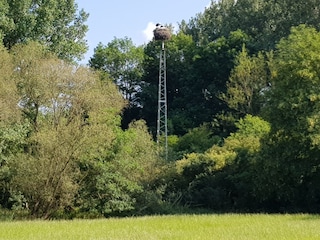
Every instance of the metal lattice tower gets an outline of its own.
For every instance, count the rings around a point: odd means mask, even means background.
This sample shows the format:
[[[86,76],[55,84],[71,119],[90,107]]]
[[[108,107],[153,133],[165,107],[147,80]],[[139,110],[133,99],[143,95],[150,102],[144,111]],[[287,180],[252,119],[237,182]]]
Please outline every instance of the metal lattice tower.
[[[167,137],[168,133],[167,126],[167,97],[166,76],[166,59],[164,41],[162,41],[162,45],[160,53],[159,75],[158,97],[158,107],[157,128],[157,142],[159,147],[164,150],[165,154],[165,158],[167,159],[168,155],[168,142]]]

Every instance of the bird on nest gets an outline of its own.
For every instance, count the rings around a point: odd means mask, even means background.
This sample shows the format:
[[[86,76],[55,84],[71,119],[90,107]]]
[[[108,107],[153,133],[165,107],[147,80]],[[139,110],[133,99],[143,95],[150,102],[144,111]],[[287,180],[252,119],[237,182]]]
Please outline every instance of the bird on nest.
[[[162,24],[158,23],[157,22],[156,27],[157,29],[161,29],[165,28]]]

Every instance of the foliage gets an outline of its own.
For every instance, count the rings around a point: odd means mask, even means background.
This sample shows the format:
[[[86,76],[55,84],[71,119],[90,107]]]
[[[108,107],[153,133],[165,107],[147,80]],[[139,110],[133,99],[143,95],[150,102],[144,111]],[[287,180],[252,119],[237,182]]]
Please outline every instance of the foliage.
[[[249,57],[247,51],[243,45],[242,51],[235,60],[237,64],[231,72],[229,79],[227,83],[227,93],[221,96],[223,100],[227,102],[228,106],[233,109],[242,114],[258,114],[264,99],[263,100],[264,95],[263,91],[264,91],[269,87],[268,74],[266,64],[267,64],[262,53],[259,53],[258,56]]]
[[[168,113],[170,125],[169,132],[176,135],[183,135],[191,129],[199,126],[205,122],[211,122],[213,118],[217,113],[226,108],[225,104],[217,96],[226,90],[226,83],[229,73],[233,66],[233,61],[244,42],[246,42],[247,36],[239,31],[230,33],[228,37],[219,39],[205,46],[198,47],[191,37],[182,33],[172,36],[171,40],[167,42],[166,46],[167,60],[167,89]],[[142,116],[147,122],[151,130],[154,130],[156,125],[156,115],[157,97],[158,73],[158,54],[160,47],[157,42],[150,42],[145,49],[146,55],[144,65],[145,73],[143,77],[143,82],[141,94]]]
[[[15,88],[15,82],[12,75],[13,75],[14,66],[10,54],[1,44],[0,49],[0,73],[1,71],[0,80],[0,107],[1,111],[0,120],[0,124],[3,122],[10,122],[15,120],[19,118],[18,109],[16,105],[18,100],[18,96],[17,92]]]
[[[251,0],[224,0],[222,1],[212,1],[210,6],[202,13],[191,19],[189,23],[182,23],[180,29],[185,33],[192,35],[195,41],[201,45],[205,45],[223,36],[228,36],[230,32],[240,29],[251,38],[249,49],[254,49],[255,53],[261,50],[272,50],[280,39],[289,35],[291,27],[301,24],[306,24],[314,27],[319,30],[320,25],[319,20],[319,9],[317,0],[307,0],[309,1],[299,0],[293,2],[289,0],[275,1]]]
[[[75,164],[72,158],[77,158],[77,148],[79,145],[74,142],[80,140],[75,135],[70,133],[70,130],[61,128],[57,131],[53,131],[47,132],[48,130],[35,134],[33,139],[37,144],[37,149],[35,154],[29,154],[17,155],[10,165],[11,168],[14,169],[14,174],[12,186],[21,191],[26,199],[26,205],[34,216],[48,218],[54,212],[71,204],[75,193],[77,189],[76,179],[78,172]]]
[[[237,208],[239,204],[243,204],[249,197],[246,191],[253,186],[250,183],[253,169],[256,161],[256,154],[259,153],[261,146],[260,141],[270,130],[268,123],[257,117],[247,116],[243,119],[241,119],[237,125],[238,131],[227,138],[222,146],[215,145],[203,153],[198,154],[194,153],[189,154],[184,158],[176,162],[177,173],[178,180],[176,187],[180,187],[184,194],[184,200],[193,206],[200,206],[210,208],[217,210]],[[246,193],[246,195],[240,195],[240,193]],[[241,207],[246,207],[243,205]]]
[[[270,135],[265,141],[263,152],[259,165],[265,172],[265,175],[260,175],[261,181],[268,183],[257,187],[266,201],[275,201],[282,206],[290,206],[293,208],[303,208],[306,195],[310,200],[309,207],[314,207],[318,206],[319,195],[317,193],[320,186],[315,182],[319,177],[319,163],[318,159],[319,151],[319,130],[318,126],[319,112],[319,61],[320,43],[319,45],[320,34],[314,29],[302,25],[292,29],[290,36],[281,40],[275,52],[272,67],[272,87],[268,94],[269,101],[266,107],[266,116],[270,123],[272,131]]]
[[[319,45],[317,41],[319,34],[315,29],[306,27],[302,25],[292,29],[292,33],[288,38],[284,39],[278,44],[278,48],[274,55],[274,59],[272,65],[272,89],[269,94],[270,100],[268,105],[268,109],[274,108],[268,111],[267,115],[273,125],[275,131],[282,129],[285,131],[296,131],[303,130],[302,133],[307,130],[311,133],[317,134],[317,123],[316,125],[317,114],[318,102],[317,102],[319,91],[316,84],[319,80],[319,70],[317,67],[319,60],[317,53],[319,50]]]
[[[187,112],[188,106],[184,105],[186,96],[193,90],[189,88],[188,80],[193,76],[192,71],[192,65],[195,47],[191,37],[184,34],[178,34],[172,36],[171,40],[165,43],[166,55],[167,98],[168,106],[168,113],[170,125],[171,126],[169,130],[170,134],[178,134],[185,133],[186,129],[190,126],[191,120]],[[159,54],[161,47],[161,42],[157,41],[153,41],[148,43],[144,50],[145,57],[143,63],[144,73],[142,77],[141,93],[139,93],[140,102],[141,106],[142,118],[146,120],[149,127],[155,135],[157,112],[155,106],[157,107],[159,71]],[[192,115],[196,118],[198,116]]]
[[[99,43],[90,62],[90,68],[69,64],[85,51],[84,33],[87,14],[82,10],[78,13],[74,1],[23,1],[0,1],[0,38],[5,45],[0,48],[0,203],[2,208],[14,210],[13,216],[28,214],[33,217],[49,218],[119,216],[134,214],[169,213],[203,209],[219,211],[319,211],[320,187],[319,160],[319,67],[320,63],[319,8],[315,0],[295,1],[228,0],[212,2],[210,7],[187,23],[182,21],[179,30],[166,42],[169,145],[169,162],[163,162],[152,138],[155,134],[159,68],[158,62],[161,43],[154,40],[143,46],[136,47],[129,38],[115,39],[106,45]],[[301,22],[309,24],[297,26]]]
[[[118,126],[115,130],[115,136],[109,148],[102,151],[99,155],[92,159],[88,158],[81,161],[81,168],[85,175],[82,186],[80,190],[80,211],[96,211],[101,214],[106,216],[112,214],[120,214],[138,208],[144,207],[139,204],[145,204],[140,197],[140,202],[135,201],[137,197],[152,180],[157,172],[158,159],[153,141],[148,133],[144,122],[140,121],[131,124],[128,130],[122,131]]]
[[[119,113],[124,104],[114,85],[107,82],[101,83],[99,77],[86,68],[77,68],[53,57],[40,44],[30,44],[26,46],[18,45],[12,49],[13,60],[17,70],[13,73],[20,99],[16,104],[31,128],[23,150],[13,156],[7,166],[12,174],[11,187],[17,192],[21,192],[25,198],[26,206],[34,216],[47,218],[58,209],[62,209],[73,204],[74,197],[78,189],[78,184],[81,174],[78,164],[80,157],[95,146],[98,141],[104,141],[110,144],[113,133],[108,124],[113,124],[110,120]],[[14,137],[11,132],[10,137]]]
[[[0,52],[0,106],[1,110],[0,119],[0,192],[1,190],[0,206],[7,208],[19,208],[23,206],[23,197],[20,192],[12,188],[13,169],[10,168],[10,162],[14,159],[15,155],[23,152],[27,145],[27,138],[31,130],[29,124],[21,119],[18,105],[19,97],[14,76],[14,66],[12,57],[6,49],[1,45]]]
[[[72,216],[87,211],[94,216],[116,214],[144,207],[145,202],[141,197],[137,203],[136,198],[156,176],[159,162],[156,148],[142,120],[131,123],[126,131],[120,129],[121,109],[126,105],[124,100],[114,84],[102,75],[93,72],[88,68],[76,67],[54,57],[48,50],[38,43],[30,43],[26,45],[15,45],[8,56],[4,49],[2,56],[7,58],[12,65],[12,74],[7,76],[3,74],[1,80],[1,85],[5,85],[6,81],[12,84],[1,90],[3,103],[10,99],[16,100],[13,104],[7,106],[7,117],[15,112],[22,117],[14,119],[9,117],[1,118],[0,165],[1,178],[0,183],[2,195],[0,204],[4,207],[14,209],[27,209],[33,217],[51,218],[57,216],[62,212],[68,213]],[[16,94],[11,96],[8,92]],[[8,69],[3,67],[4,72]]]
[[[173,151],[181,157],[185,154],[192,153],[200,153],[204,152],[208,149],[213,145],[219,143],[220,139],[220,137],[214,135],[212,128],[208,124],[204,124],[196,128],[190,130],[184,135],[177,139],[175,143],[169,144],[169,146],[171,146]]]
[[[129,103],[123,113],[122,124],[126,129],[130,122],[135,119],[138,119],[140,114],[140,101],[138,95],[141,90],[141,79],[143,72],[142,64],[144,57],[143,48],[142,46],[138,47],[134,46],[132,40],[126,37],[127,38],[120,39],[116,38],[110,42],[105,46],[100,42],[96,48],[95,47],[94,54],[89,61],[90,67],[101,71],[109,76],[115,82],[123,96]]]
[[[125,99],[129,101],[131,105],[137,104],[136,96],[137,92],[137,89],[140,85],[140,80],[143,73],[141,66],[143,59],[143,51],[142,47],[135,47],[131,39],[127,38],[120,39],[116,38],[105,46],[100,42],[96,48],[93,56],[90,60],[89,63],[92,68],[101,70],[108,74],[112,78],[119,88]]]
[[[1,126],[0,129],[0,185],[1,192],[0,205],[6,208],[18,208],[23,207],[23,202],[20,201],[24,199],[23,198],[20,193],[14,190],[11,185],[15,169],[10,168],[10,164],[14,157],[18,154],[23,153],[25,148],[27,145],[27,137],[30,131],[30,128],[28,124],[19,124],[17,123],[9,126]]]
[[[26,43],[32,41],[37,41],[46,46],[60,58],[71,61],[80,59],[87,49],[86,43],[84,38],[87,31],[88,27],[84,24],[88,17],[88,14],[81,10],[77,13],[77,5],[74,0],[66,0],[60,1],[56,0],[44,1],[37,0],[33,1],[29,0],[22,0],[20,1],[0,1],[2,15],[1,13],[0,31],[3,35],[3,43],[6,48],[10,49],[15,45],[19,43]]]

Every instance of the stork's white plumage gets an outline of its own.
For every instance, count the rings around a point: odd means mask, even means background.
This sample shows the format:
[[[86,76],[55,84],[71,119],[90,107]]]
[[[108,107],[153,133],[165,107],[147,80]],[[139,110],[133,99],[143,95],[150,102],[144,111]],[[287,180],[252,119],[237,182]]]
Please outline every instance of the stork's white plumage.
[[[162,24],[158,23],[157,22],[156,27],[157,29],[161,28],[165,28],[164,27]]]

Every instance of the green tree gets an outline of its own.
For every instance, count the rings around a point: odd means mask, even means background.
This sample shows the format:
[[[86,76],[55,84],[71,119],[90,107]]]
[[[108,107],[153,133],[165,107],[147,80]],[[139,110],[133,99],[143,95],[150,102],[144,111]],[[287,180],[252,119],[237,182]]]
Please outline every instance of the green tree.
[[[256,206],[256,202],[255,198],[252,194],[254,188],[256,160],[262,146],[260,140],[264,138],[270,131],[270,125],[265,121],[258,117],[247,115],[236,123],[238,130],[225,139],[222,145],[214,145],[203,153],[194,153],[188,154],[182,159],[176,162],[176,171],[175,182],[170,187],[176,191],[179,189],[183,194],[183,199],[184,203],[191,204],[191,206],[200,206],[221,211],[226,210],[228,211],[238,209],[244,210],[249,209],[253,210]]]
[[[128,37],[121,39],[116,38],[110,42],[105,46],[100,42],[96,48],[95,47],[94,54],[89,61],[89,65],[94,69],[100,70],[108,75],[115,82],[123,96],[129,103],[123,113],[123,117],[122,122],[124,127],[127,127],[132,120],[140,118],[140,101],[138,95],[141,89],[141,78],[143,74],[143,70],[142,63],[144,58],[143,47],[141,46],[136,47]]]
[[[258,114],[263,103],[264,91],[267,91],[270,86],[268,80],[269,76],[267,67],[267,63],[263,54],[259,52],[258,56],[249,57],[247,51],[244,46],[242,50],[235,60],[236,65],[232,71],[227,84],[227,89],[226,94],[222,94],[222,99],[227,102],[228,106],[233,109],[242,114]]]
[[[197,55],[195,56],[194,67],[195,78],[189,84],[189,88],[191,88],[193,95],[191,95],[189,99],[193,99],[193,106],[188,106],[188,109],[193,110],[191,116],[198,115],[200,121],[210,122],[214,119],[217,119],[222,128],[226,128],[217,116],[218,115],[230,111],[229,107],[227,105],[219,96],[227,91],[227,82],[231,71],[235,64],[235,59],[241,50],[243,45],[247,43],[248,37],[246,34],[239,30],[240,31],[231,32],[228,37],[223,37],[219,38],[215,41],[211,42],[204,46],[201,46]]]
[[[291,27],[301,24],[306,24],[319,29],[319,8],[317,0],[306,0],[308,1],[298,0],[294,2],[287,0],[275,1],[251,0],[222,0],[218,1],[212,1],[211,5],[201,14],[199,14],[187,24],[182,24],[181,30],[193,36],[197,43],[204,45],[223,36],[226,37],[233,31],[240,29],[252,38],[248,47],[256,52],[262,50],[272,50],[280,39],[289,35]]]
[[[12,187],[12,181],[14,174],[15,170],[11,168],[10,164],[17,155],[24,152],[24,150],[27,146],[28,142],[28,136],[30,132],[30,127],[28,124],[16,123],[5,124],[1,121],[0,130],[0,190],[1,194],[0,201],[0,207],[11,209],[12,208],[21,208],[23,204],[23,197],[20,192]]]
[[[2,46],[0,46],[0,107],[1,111],[0,118],[0,125],[5,122],[8,123],[17,121],[19,118],[19,113],[17,103],[19,98],[18,93],[16,89],[16,83],[13,78],[14,66],[12,58],[7,50]]]
[[[312,122],[312,118],[317,116],[317,97],[319,93],[317,88],[318,74],[317,64],[319,60],[317,56],[319,45],[316,41],[320,34],[313,28],[309,28],[302,24],[301,26],[293,28],[288,38],[282,39],[277,46],[277,50],[274,54],[274,58],[271,65],[272,81],[272,87],[268,95],[269,100],[268,109],[268,117],[273,125],[274,131],[283,130],[294,131],[299,132],[299,130],[307,130],[309,124],[311,128],[309,132],[313,132],[317,133],[317,124]],[[314,128],[311,127],[313,123]]]
[[[47,218],[52,216],[57,211],[73,205],[75,196],[78,191],[80,180],[82,176],[79,165],[82,156],[89,153],[98,152],[100,147],[109,147],[115,135],[112,130],[114,119],[120,112],[124,103],[115,86],[109,81],[100,82],[100,77],[87,68],[77,68],[52,56],[42,45],[34,43],[26,45],[17,45],[12,49],[12,53],[15,69],[13,76],[16,82],[17,91],[19,95],[18,102],[16,102],[25,120],[30,126],[30,131],[23,150],[14,155],[7,164],[12,174],[11,187],[17,192],[22,193],[25,198],[26,205],[34,216]]]
[[[319,56],[320,48],[320,34],[313,28],[309,28],[303,25],[291,29],[291,33],[288,37],[281,40],[277,47],[272,64],[272,85],[271,89],[268,93],[268,101],[266,107],[266,116],[271,124],[271,133],[269,138],[265,140],[262,157],[261,158],[260,165],[264,173],[260,175],[260,185],[256,187],[260,192],[266,201],[274,202],[274,206],[278,207],[286,207],[305,209],[309,206],[312,207],[316,206],[319,199],[318,190],[320,185],[316,182],[319,177],[319,129],[319,102],[320,92],[319,85],[320,77],[319,68],[320,60]]]
[[[144,55],[143,54],[143,48],[134,46],[132,40],[128,38],[119,39],[115,38],[114,40],[109,43],[105,46],[101,43],[95,48],[93,57],[89,61],[90,66],[95,69],[101,70],[105,72],[112,78],[119,88],[125,99],[127,99],[132,106],[136,105],[137,103],[136,95],[140,84],[142,73],[143,75],[142,63]]]
[[[1,42],[2,42],[4,35],[7,32],[13,27],[13,23],[9,18],[7,15],[9,8],[8,1],[1,1],[0,4],[0,15],[2,16],[0,22],[0,38]]]
[[[190,130],[185,134],[178,139],[173,148],[173,150],[181,155],[189,153],[200,153],[204,152],[210,148],[215,144],[219,143],[221,139],[217,136],[214,136],[214,133],[212,127],[208,124],[204,124],[200,126]]]
[[[20,44],[13,47],[8,55],[6,50],[1,52],[0,60],[7,59],[9,65],[1,65],[0,85],[7,87],[0,90],[2,106],[6,106],[5,115],[1,115],[0,128],[0,172],[1,206],[8,208],[27,208],[33,217],[50,218],[61,212],[73,209],[75,214],[88,214],[93,213],[97,216],[123,213],[140,208],[144,209],[147,204],[143,191],[150,190],[149,184],[156,176],[159,162],[156,147],[143,121],[138,121],[130,124],[125,132],[120,127],[121,111],[125,106],[125,102],[112,80],[85,67],[76,67],[55,57],[41,44],[32,42],[26,45]],[[16,112],[20,118],[6,117]],[[15,100],[11,105],[4,105],[10,100]]]
[[[13,76],[14,68],[12,58],[7,50],[2,45],[0,48],[0,107],[1,111],[0,118],[0,189],[1,193],[0,202],[1,207],[10,208],[15,204],[14,196],[15,194],[10,185],[12,178],[12,172],[8,165],[11,159],[18,153],[22,152],[26,144],[26,140],[28,133],[28,125],[20,122],[21,119],[19,110],[17,105],[19,98],[15,83]]]
[[[80,60],[87,49],[86,42],[84,38],[87,31],[88,27],[84,24],[88,17],[88,14],[81,10],[77,13],[77,5],[74,0],[51,0],[47,1],[35,0],[24,0],[22,1],[1,1],[0,5],[2,14],[0,25],[0,30],[2,37],[4,46],[9,49],[18,43],[25,43],[31,41],[38,41],[45,45],[53,52],[63,59],[68,60]]]
[[[147,203],[143,192],[149,189],[149,185],[156,176],[159,163],[156,147],[152,139],[147,130],[145,123],[142,121],[131,123],[128,129],[124,131],[120,128],[120,120],[114,127],[115,136],[112,140],[110,146],[101,150],[99,155],[85,156],[81,162],[81,168],[85,175],[79,191],[80,196],[77,200],[81,212],[91,212],[100,215],[108,216],[115,215],[137,210],[146,207]]]

